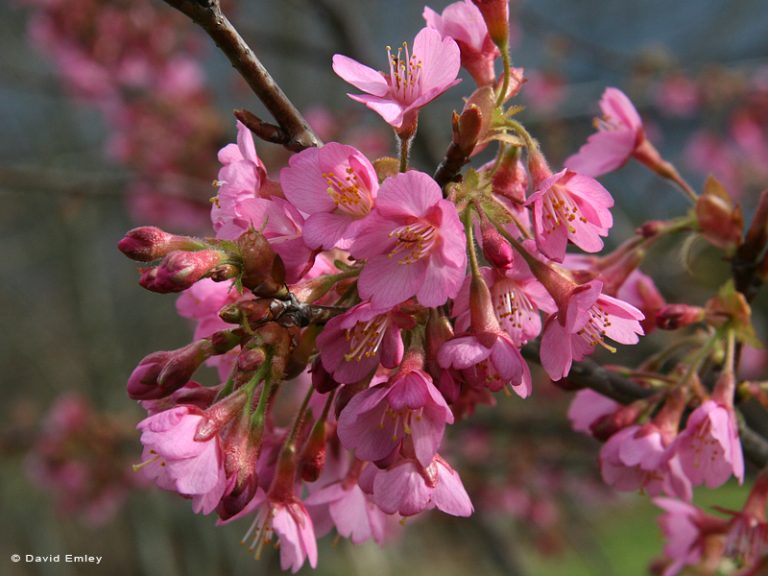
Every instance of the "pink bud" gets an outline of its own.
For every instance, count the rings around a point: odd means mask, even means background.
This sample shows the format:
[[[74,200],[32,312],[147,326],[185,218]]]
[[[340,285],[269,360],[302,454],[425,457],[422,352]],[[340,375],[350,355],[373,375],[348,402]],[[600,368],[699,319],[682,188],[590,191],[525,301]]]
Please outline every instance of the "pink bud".
[[[510,268],[514,262],[514,250],[510,244],[502,237],[493,224],[484,218],[481,223],[481,230],[482,248],[484,256],[489,263],[496,268],[504,270]]]
[[[210,354],[212,350],[209,340],[201,340],[174,351],[161,351],[150,354],[144,358],[134,370],[128,380],[127,390],[130,397],[137,400],[151,400],[165,397],[186,384],[200,365]]]
[[[149,262],[163,257],[174,250],[188,250],[192,251],[204,248],[206,243],[194,238],[170,234],[156,227],[146,226],[130,230],[118,244],[119,250],[134,261]]]
[[[675,330],[704,320],[704,311],[701,307],[684,304],[668,304],[661,307],[656,314],[656,326],[663,330]]]
[[[494,43],[503,50],[507,48],[509,35],[509,0],[472,0],[472,2],[480,11],[487,25],[489,34]]]
[[[144,271],[140,279],[140,284],[146,289],[160,293],[182,292],[204,277],[225,258],[225,254],[218,250],[208,249],[194,252],[180,251],[173,251],[166,255],[159,266]]]
[[[473,276],[471,280],[470,289],[470,306],[471,324],[473,332],[477,334],[488,332],[498,333],[501,330],[495,314],[490,290],[482,276]]]
[[[528,188],[528,175],[524,163],[520,160],[518,148],[513,148],[511,152],[506,154],[493,176],[492,182],[493,188],[493,193],[508,199],[518,204],[523,204],[526,199],[526,195]]]

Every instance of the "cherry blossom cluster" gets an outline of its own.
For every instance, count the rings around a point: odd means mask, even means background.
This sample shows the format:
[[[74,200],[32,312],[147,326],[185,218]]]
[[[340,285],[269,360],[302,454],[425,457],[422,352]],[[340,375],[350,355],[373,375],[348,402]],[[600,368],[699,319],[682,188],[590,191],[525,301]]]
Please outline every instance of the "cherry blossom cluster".
[[[215,167],[214,153],[224,137],[221,122],[212,105],[212,96],[205,82],[205,72],[194,55],[200,51],[194,36],[182,17],[149,0],[127,0],[106,4],[93,0],[23,0],[33,8],[28,27],[31,40],[55,65],[55,71],[75,98],[98,109],[106,121],[109,133],[107,151],[111,158],[134,171],[136,175],[127,191],[128,206],[136,220],[159,223],[189,231],[204,230],[207,218],[207,184]]]
[[[742,214],[715,180],[699,195],[650,143],[635,107],[621,91],[609,87],[603,96],[597,130],[561,170],[552,169],[535,139],[517,119],[514,100],[525,87],[525,73],[510,65],[508,2],[501,0],[468,0],[449,5],[440,15],[426,7],[425,24],[412,41],[387,50],[383,72],[339,54],[333,58],[333,71],[360,92],[349,96],[381,116],[399,140],[399,157],[370,158],[351,145],[333,142],[295,152],[278,174],[269,174],[247,126],[237,123],[237,141],[222,148],[211,214],[214,237],[179,236],[150,226],[133,229],[119,242],[120,251],[142,264],[139,284],[157,293],[179,293],[177,312],[195,322],[194,342],[178,349],[148,354],[131,374],[126,389],[149,413],[138,425],[144,450],[140,470],[160,487],[190,499],[195,513],[216,514],[222,525],[247,516],[251,523],[244,539],[259,557],[266,542],[277,542],[284,571],[317,564],[317,538],[333,530],[354,542],[384,542],[404,520],[433,509],[455,516],[470,516],[474,506],[451,459],[446,431],[501,392],[524,399],[534,392],[528,357],[538,348],[538,360],[549,378],[567,387],[572,368],[596,352],[633,344],[654,328],[695,331],[682,353],[651,356],[638,369],[616,368],[635,382],[643,395],[625,407],[588,389],[578,393],[569,412],[575,428],[605,441],[599,458],[604,481],[619,490],[644,490],[670,514],[683,510],[692,519],[692,486],[719,486],[732,476],[744,480],[744,465],[734,405],[737,347],[751,338],[750,306],[731,284],[702,306],[666,303],[650,278],[638,269],[657,240],[684,231],[697,233],[731,255],[742,245]],[[613,225],[613,196],[595,179],[634,158],[679,188],[694,207],[676,219],[648,222],[610,253],[598,255]],[[410,165],[408,152],[423,108],[458,83],[463,66],[477,85],[452,123],[452,141],[443,163],[433,175]],[[756,511],[766,500],[756,492],[746,513],[760,521],[738,524],[750,543],[750,563],[764,555],[764,518]],[[704,558],[695,547],[669,543],[667,576]],[[209,387],[192,379],[203,363],[218,369],[218,384]],[[477,153],[495,147],[494,159],[460,171]]]

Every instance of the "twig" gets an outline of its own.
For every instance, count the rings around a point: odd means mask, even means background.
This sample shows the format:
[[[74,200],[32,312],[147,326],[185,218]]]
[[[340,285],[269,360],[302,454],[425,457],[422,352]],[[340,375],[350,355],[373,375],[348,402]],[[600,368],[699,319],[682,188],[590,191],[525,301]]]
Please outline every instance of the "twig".
[[[169,5],[183,13],[204,29],[228,58],[233,66],[241,75],[277,122],[279,126],[288,136],[289,143],[285,146],[293,150],[298,150],[322,144],[299,111],[288,98],[221,10],[219,0],[162,0]]]
[[[453,142],[447,148],[444,156],[433,175],[433,179],[443,188],[448,183],[458,181],[460,177],[460,172],[462,168],[468,161],[469,157],[462,148],[462,147]]]

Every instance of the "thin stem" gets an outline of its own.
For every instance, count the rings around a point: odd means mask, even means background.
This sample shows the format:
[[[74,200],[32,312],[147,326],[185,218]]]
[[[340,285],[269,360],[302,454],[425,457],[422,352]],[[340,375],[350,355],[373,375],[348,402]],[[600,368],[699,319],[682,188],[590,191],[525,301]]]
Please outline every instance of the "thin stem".
[[[314,391],[314,387],[310,386],[297,412],[290,432],[286,440],[282,450],[284,452],[294,451],[298,433],[304,420],[309,402]]]
[[[230,61],[233,66],[246,81],[259,99],[274,117],[280,127],[288,135],[289,139],[285,146],[290,149],[296,151],[322,144],[321,140],[317,137],[299,111],[288,98],[221,10],[219,0],[210,0],[206,3],[189,0],[162,0],[169,5],[183,13],[204,29]]]
[[[501,89],[497,98],[496,105],[498,106],[502,106],[506,98],[509,87],[511,71],[511,62],[508,45],[506,44],[501,48],[503,64],[503,77]]]
[[[472,209],[468,206],[463,214],[463,218],[466,232],[468,255],[469,253],[470,266],[473,277],[480,277],[481,275],[477,257],[474,236],[474,232],[472,222]]]
[[[399,171],[402,173],[407,171],[408,167],[408,162],[411,140],[411,138],[399,138],[400,148],[400,158]]]
[[[697,395],[703,398],[706,394],[702,387],[701,383],[696,379],[692,378],[698,371],[703,363],[709,356],[715,344],[719,338],[719,335],[716,331],[704,344],[695,355],[689,365],[685,373],[679,382],[679,385],[684,386],[691,381]]]
[[[533,153],[537,152],[539,148],[537,143],[521,123],[511,118],[507,118],[504,122],[506,126],[515,131],[523,140],[528,151],[529,156]]]

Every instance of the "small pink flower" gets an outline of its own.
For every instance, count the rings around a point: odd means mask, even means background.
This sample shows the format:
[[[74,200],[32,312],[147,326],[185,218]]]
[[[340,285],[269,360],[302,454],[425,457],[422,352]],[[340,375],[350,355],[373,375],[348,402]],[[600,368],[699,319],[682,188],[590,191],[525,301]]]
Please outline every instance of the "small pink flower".
[[[486,332],[453,338],[441,347],[438,356],[440,368],[461,370],[465,378],[480,387],[487,387],[492,391],[499,391],[508,383],[521,398],[527,398],[532,393],[532,384],[530,371],[518,348],[508,334],[500,330],[496,332]]]
[[[443,199],[439,185],[428,175],[417,171],[410,171],[389,178],[383,183],[378,195],[374,211],[363,222],[361,231],[351,246],[351,253],[357,259],[368,259],[359,279],[358,286],[361,297],[370,300],[374,306],[381,308],[394,306],[415,295],[422,306],[433,307],[441,305],[458,293],[464,279],[466,270],[466,240],[463,228],[454,204]]]
[[[632,306],[620,300],[601,293],[602,283],[598,281],[593,281],[586,284],[580,285],[571,291],[566,302],[559,303],[559,311],[546,321],[541,342],[541,361],[550,378],[556,381],[565,377],[570,370],[573,360],[579,361],[593,352],[597,345],[612,349],[605,341],[606,337],[623,344],[636,344],[643,332],[639,321],[643,319],[643,314]]]
[[[358,223],[371,211],[378,188],[378,179],[374,168],[365,156],[353,147],[331,142],[320,148],[310,148],[290,157],[289,167],[282,169],[280,177],[285,196],[291,204],[309,216],[304,224],[303,239],[309,248],[332,249],[336,244],[346,248],[359,227]]]
[[[227,523],[240,518],[258,508],[257,515],[243,539],[244,543],[254,535],[250,547],[259,558],[263,544],[270,542],[275,534],[279,537],[280,565],[282,570],[290,569],[292,573],[296,573],[307,559],[313,569],[317,564],[317,544],[312,520],[303,502],[295,497],[284,500],[268,499],[260,488],[256,496],[244,510],[223,523]]]
[[[591,435],[591,425],[602,417],[613,413],[620,407],[619,403],[590,389],[583,389],[576,392],[572,400],[568,410],[568,418],[571,423],[572,428],[576,431]]]
[[[485,267],[481,269],[484,278],[490,289],[494,312],[500,326],[511,338],[514,344],[519,347],[538,336],[541,331],[541,320],[539,309],[551,314],[556,311],[556,306],[547,291],[535,278],[522,258],[517,258],[509,270],[495,271]],[[468,312],[470,304],[469,300],[469,286],[470,282],[466,282],[454,301],[453,315],[460,316]],[[461,318],[456,324],[461,324]]]
[[[393,55],[388,49],[389,73],[379,72],[345,56],[337,54],[333,58],[333,69],[341,78],[367,94],[349,95],[352,99],[362,103],[382,116],[385,121],[396,129],[402,137],[409,137],[415,132],[419,109],[459,82],[457,78],[460,66],[460,50],[452,38],[442,38],[439,32],[430,28],[424,28],[417,35],[413,44],[413,51],[409,52],[406,44]]]
[[[686,566],[697,566],[705,555],[709,551],[706,546],[707,536],[719,536],[726,530],[726,522],[720,519],[705,514],[697,507],[689,503],[669,498],[658,497],[653,499],[654,503],[666,512],[660,517],[659,522],[662,531],[667,540],[664,550],[665,554],[672,562],[664,571],[663,576],[675,576]],[[712,553],[721,554],[722,547],[713,547]]]
[[[710,488],[716,488],[724,483],[733,475],[742,483],[744,476],[744,464],[741,444],[739,438],[735,415],[732,407],[709,399],[696,409],[689,417],[685,429],[678,437],[673,448],[679,456],[683,469],[694,485],[704,484]]]
[[[262,162],[257,155],[252,135],[249,129],[238,120],[237,125],[237,144],[229,144],[220,150],[218,156],[219,162],[223,165],[219,172],[217,181],[218,193],[211,210],[211,218],[216,231],[236,217],[241,216],[239,208],[244,200],[258,197],[260,191],[266,180],[266,170]]]
[[[610,209],[615,204],[609,192],[593,178],[581,175],[567,169],[552,175],[548,169],[536,170],[532,168],[535,192],[529,197],[527,204],[533,206],[533,215],[536,244],[540,251],[549,258],[559,262],[563,261],[568,240],[586,252],[599,252],[603,247],[601,236],[606,236],[613,223]]]
[[[145,448],[143,466],[142,470],[162,488],[174,490],[180,494],[192,497],[194,512],[207,514],[215,509],[226,488],[226,477],[223,466],[221,449],[216,435],[205,441],[194,440],[198,427],[204,419],[203,412],[189,406],[181,406],[150,416],[138,424],[137,428],[142,432],[141,441]]]
[[[635,107],[626,95],[616,88],[606,88],[599,105],[604,116],[594,121],[599,131],[589,137],[587,143],[582,146],[579,152],[566,160],[565,167],[586,176],[596,177],[617,169],[627,162],[635,150],[645,140],[642,121]]]
[[[409,356],[404,361],[400,371],[386,383],[376,385],[355,395],[340,414],[337,433],[344,447],[354,451],[355,456],[363,460],[378,461],[389,458],[405,438],[410,437],[417,460],[424,466],[428,466],[437,452],[443,436],[445,425],[453,423],[453,415],[441,394],[433,384],[430,376],[420,368],[422,362]]]
[[[604,481],[618,490],[627,491],[643,490],[653,497],[663,493],[689,501],[692,496],[691,484],[683,472],[678,460],[674,455],[670,458],[662,432],[655,424],[647,424],[643,427],[635,425],[627,427],[615,434],[605,443],[600,452],[600,466]]]
[[[386,515],[373,501],[372,497],[362,491],[358,484],[342,481],[330,484],[313,493],[306,499],[305,504],[313,511],[315,507],[326,506],[333,525],[341,536],[348,538],[355,544],[359,544],[371,539],[380,544],[384,541],[387,534],[387,524],[392,515]]]
[[[443,38],[448,37],[453,38],[459,46],[461,58],[461,64],[470,74],[479,86],[491,84],[495,81],[494,61],[501,54],[490,37],[487,26],[479,9],[469,0],[462,2],[456,2],[447,6],[440,15],[428,7],[424,7],[423,16],[429,27],[438,31]]]
[[[457,472],[440,456],[436,455],[433,461],[426,467],[422,467],[416,460],[406,459],[401,460],[385,470],[377,471],[373,480],[373,497],[376,504],[387,514],[399,513],[403,516],[411,516],[430,509],[436,508],[450,515],[465,517],[472,515],[473,507]]]
[[[404,349],[400,334],[401,328],[412,323],[405,315],[396,311],[375,308],[370,302],[364,302],[331,319],[317,338],[317,347],[325,370],[332,375],[337,382],[344,384],[358,382],[370,374],[381,363],[384,367],[393,368],[399,365],[402,360]]]

